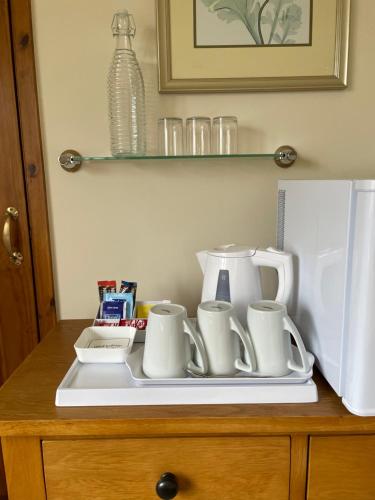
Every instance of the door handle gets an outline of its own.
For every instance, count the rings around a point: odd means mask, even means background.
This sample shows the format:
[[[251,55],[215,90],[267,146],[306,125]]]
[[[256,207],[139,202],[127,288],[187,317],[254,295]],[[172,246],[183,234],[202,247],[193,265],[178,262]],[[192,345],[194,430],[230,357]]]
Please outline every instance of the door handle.
[[[19,211],[14,207],[8,207],[5,212],[5,220],[3,230],[3,243],[6,250],[9,256],[11,262],[17,266],[21,265],[23,260],[23,256],[17,249],[12,247],[12,227],[17,219],[19,215]]]

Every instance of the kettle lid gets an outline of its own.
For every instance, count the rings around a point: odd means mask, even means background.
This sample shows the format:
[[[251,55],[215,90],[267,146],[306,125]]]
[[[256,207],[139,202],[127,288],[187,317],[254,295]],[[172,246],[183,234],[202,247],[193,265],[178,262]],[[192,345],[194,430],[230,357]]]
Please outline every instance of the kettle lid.
[[[214,256],[219,257],[227,257],[231,258],[246,257],[251,257],[256,253],[256,249],[250,247],[245,245],[227,244],[225,245],[221,245],[214,248],[208,251],[207,253]]]

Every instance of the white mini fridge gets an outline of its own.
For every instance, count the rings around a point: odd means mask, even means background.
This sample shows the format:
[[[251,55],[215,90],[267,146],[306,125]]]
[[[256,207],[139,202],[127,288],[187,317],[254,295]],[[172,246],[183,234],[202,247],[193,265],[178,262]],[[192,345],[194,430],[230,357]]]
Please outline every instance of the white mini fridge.
[[[295,255],[294,261],[295,283],[293,295],[287,309],[299,328],[308,349],[314,353],[320,370],[351,412],[360,415],[375,415],[375,180],[309,180],[305,181],[278,181],[278,218],[277,245],[279,249],[291,252]]]

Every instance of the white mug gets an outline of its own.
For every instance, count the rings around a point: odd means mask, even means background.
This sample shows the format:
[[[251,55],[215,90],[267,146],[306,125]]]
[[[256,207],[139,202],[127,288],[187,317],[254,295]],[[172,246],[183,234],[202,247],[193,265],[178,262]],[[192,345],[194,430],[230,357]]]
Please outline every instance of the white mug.
[[[204,375],[207,371],[207,358],[205,349],[201,338],[188,319],[185,307],[175,304],[160,304],[155,306],[150,310],[146,332],[145,344],[143,362],[143,372],[150,378],[181,378],[186,377],[188,370],[199,375]],[[197,366],[192,360],[192,352],[189,337],[192,338],[200,355],[201,365]]]
[[[311,368],[306,350],[300,335],[297,329],[287,314],[287,310],[285,305],[271,300],[263,300],[248,306],[247,321],[251,339],[255,354],[257,368],[254,374],[258,376],[267,376],[278,377],[286,375],[291,371],[295,371],[307,373]],[[300,354],[301,361],[301,365],[295,362],[293,358],[291,339],[292,334]]]
[[[255,367],[251,361],[254,357],[250,339],[235,315],[233,305],[227,302],[221,301],[208,301],[200,304],[198,307],[197,317],[199,330],[202,336],[206,351],[208,360],[208,374],[215,376],[232,376],[239,370],[248,372],[252,372]],[[248,361],[246,364],[241,358],[240,340],[242,342]]]

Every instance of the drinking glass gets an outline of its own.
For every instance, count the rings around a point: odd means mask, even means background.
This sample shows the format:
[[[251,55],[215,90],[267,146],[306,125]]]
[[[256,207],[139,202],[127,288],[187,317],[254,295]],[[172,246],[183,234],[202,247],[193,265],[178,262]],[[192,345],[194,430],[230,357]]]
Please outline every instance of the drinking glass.
[[[211,119],[207,117],[191,117],[186,119],[186,144],[187,154],[192,155],[206,155],[210,154],[211,150]]]
[[[181,118],[171,117],[165,117],[158,120],[158,142],[159,154],[167,156],[177,156],[183,154],[183,121]]]
[[[213,136],[213,153],[226,155],[231,154],[236,154],[238,150],[237,141],[237,131],[238,127],[237,122],[237,118],[234,116],[221,116],[213,118],[212,134]]]

